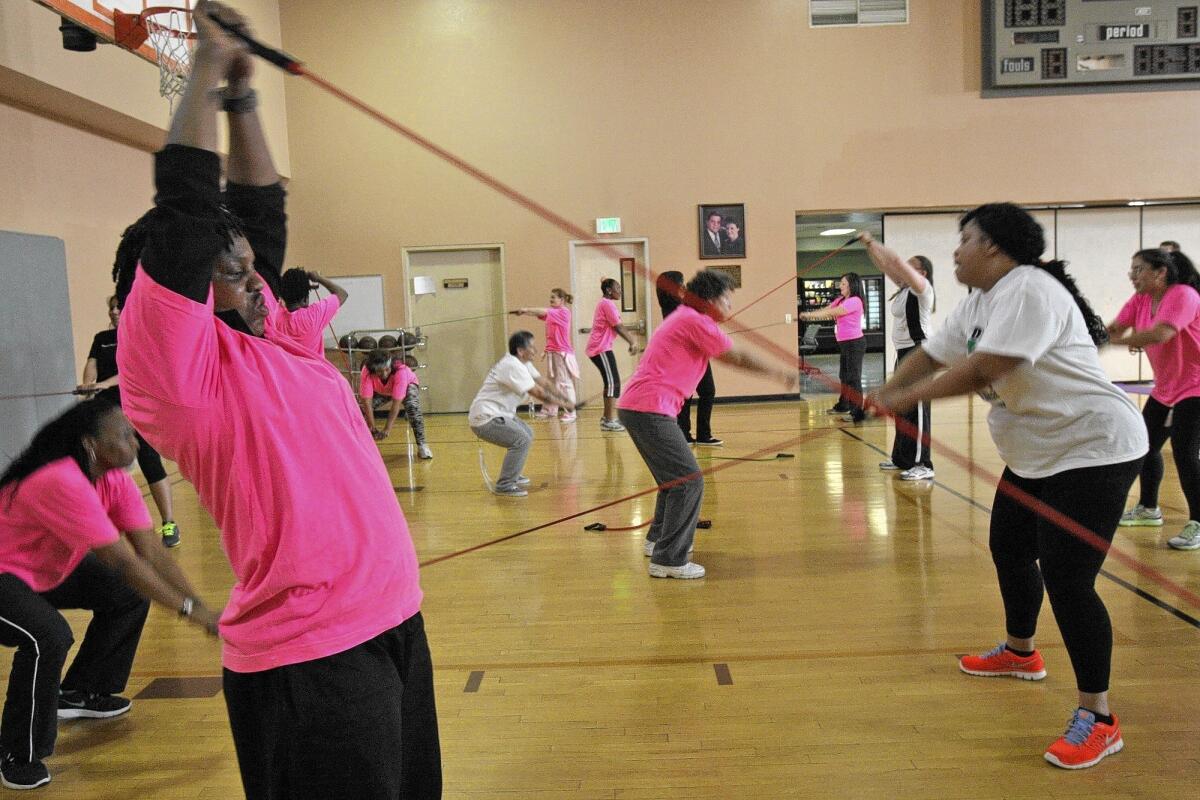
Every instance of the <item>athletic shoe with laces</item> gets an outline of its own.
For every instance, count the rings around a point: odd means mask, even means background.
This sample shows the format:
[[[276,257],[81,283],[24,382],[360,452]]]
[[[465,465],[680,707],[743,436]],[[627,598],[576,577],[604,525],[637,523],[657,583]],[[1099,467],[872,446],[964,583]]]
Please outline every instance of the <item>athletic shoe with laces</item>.
[[[694,444],[698,446],[715,447],[723,446],[723,440],[710,435],[710,436],[704,439],[696,439]]]
[[[169,548],[177,547],[181,542],[178,525],[172,521],[167,521],[158,530],[162,538],[163,545]]]
[[[1030,657],[1022,657],[1013,652],[1002,642],[995,648],[981,655],[968,655],[961,658],[959,662],[960,670],[966,674],[985,677],[1009,676],[1027,680],[1040,680],[1046,677],[1044,662],[1040,654],[1035,650]]]
[[[693,562],[689,562],[681,566],[675,567],[657,564],[653,562],[649,564],[648,573],[651,577],[683,579],[685,580],[703,578],[706,573],[704,567]]]
[[[505,487],[497,486],[492,489],[493,494],[500,496],[515,497],[526,497],[529,493],[519,485]]]
[[[840,407],[836,405],[830,408],[825,411],[825,413],[830,415],[845,414],[849,409],[846,407]]]
[[[1079,769],[1091,767],[1107,756],[1123,750],[1123,741],[1117,717],[1113,715],[1111,725],[1098,721],[1094,713],[1082,708],[1077,708],[1064,734],[1045,751],[1045,759],[1056,766],[1068,769]]]
[[[550,413],[543,411],[539,411],[534,414],[535,419],[544,420],[553,419],[557,417],[557,413]]]
[[[517,486],[523,488],[530,486],[532,482],[530,478],[522,475],[517,478],[516,482]]]
[[[902,469],[891,460],[886,460],[888,461],[880,462],[878,466],[881,470],[892,471],[900,470]]]
[[[0,762],[0,782],[9,789],[22,790],[31,790],[46,784],[50,782],[51,778],[47,768],[41,760],[35,760],[28,762],[18,761],[10,754],[6,754]]]
[[[1193,520],[1189,520],[1180,533],[1180,534],[1168,540],[1168,545],[1175,549],[1188,551],[1193,550],[1200,549],[1200,522]]]
[[[899,478],[905,481],[912,481],[933,480],[935,476],[934,469],[924,466],[918,465],[900,473]]]
[[[560,419],[561,422],[572,422],[576,421],[577,417],[576,413],[564,413]]]
[[[1163,516],[1160,508],[1147,508],[1143,505],[1139,504],[1124,513],[1119,522],[1119,526],[1134,526],[1161,527],[1163,523]]]
[[[60,692],[57,715],[58,719],[89,718],[106,718],[118,716],[129,711],[132,704],[129,699],[111,694],[97,694],[74,690]]]
[[[431,450],[427,444],[418,445],[418,455],[420,459],[429,460],[433,458],[433,455]]]
[[[600,427],[603,431],[620,432],[626,431],[626,428],[617,420],[601,419]]]

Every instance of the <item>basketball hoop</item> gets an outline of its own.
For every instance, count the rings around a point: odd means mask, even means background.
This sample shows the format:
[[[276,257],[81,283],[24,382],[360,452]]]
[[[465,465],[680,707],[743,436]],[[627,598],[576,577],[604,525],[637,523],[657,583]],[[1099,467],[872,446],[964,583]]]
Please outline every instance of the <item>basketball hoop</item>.
[[[187,8],[160,6],[147,7],[139,14],[128,14],[114,9],[114,26],[117,44],[127,49],[136,51],[148,43],[155,53],[160,72],[160,95],[167,99],[172,113],[174,100],[182,95],[187,85],[192,70],[192,54],[196,41],[196,35],[192,29],[191,10]]]

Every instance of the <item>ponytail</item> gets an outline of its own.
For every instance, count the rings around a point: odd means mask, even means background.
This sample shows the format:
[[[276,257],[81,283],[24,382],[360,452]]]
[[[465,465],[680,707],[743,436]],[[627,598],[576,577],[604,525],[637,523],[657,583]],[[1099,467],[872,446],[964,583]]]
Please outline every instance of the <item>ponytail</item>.
[[[555,288],[551,290],[551,295],[559,297],[568,305],[573,304],[573,296],[561,288]]]
[[[1045,271],[1057,280],[1071,295],[1082,315],[1090,337],[1097,346],[1108,342],[1108,333],[1103,322],[1080,292],[1074,280],[1065,270],[1065,262],[1058,260],[1044,262],[1039,258],[1045,249],[1044,232],[1035,219],[1023,209],[1011,203],[993,203],[980,206],[965,214],[960,220],[960,230],[972,221],[1006,255],[1020,265],[1032,265]]]

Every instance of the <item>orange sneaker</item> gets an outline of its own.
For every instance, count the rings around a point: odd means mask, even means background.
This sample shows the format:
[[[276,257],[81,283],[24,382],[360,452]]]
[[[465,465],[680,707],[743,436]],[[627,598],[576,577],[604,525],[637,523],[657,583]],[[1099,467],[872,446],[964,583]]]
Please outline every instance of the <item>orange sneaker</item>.
[[[1113,723],[1109,725],[1097,720],[1094,713],[1079,707],[1069,722],[1066,732],[1046,750],[1044,758],[1056,766],[1068,769],[1080,769],[1093,766],[1107,756],[1123,750],[1123,741],[1117,718],[1113,715]]]
[[[1005,643],[1000,643],[997,647],[979,656],[968,655],[961,658],[959,664],[961,671],[971,675],[987,677],[1010,676],[1026,680],[1042,680],[1046,675],[1044,661],[1036,649],[1030,657],[1022,657],[1008,650]]]

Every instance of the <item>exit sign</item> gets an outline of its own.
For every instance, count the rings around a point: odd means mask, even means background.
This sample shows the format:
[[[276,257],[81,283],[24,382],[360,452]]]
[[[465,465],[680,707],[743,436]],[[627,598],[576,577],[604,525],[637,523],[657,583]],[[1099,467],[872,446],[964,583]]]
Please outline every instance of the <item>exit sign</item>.
[[[596,218],[595,223],[595,230],[597,234],[621,233],[621,220],[618,216],[612,218]]]

